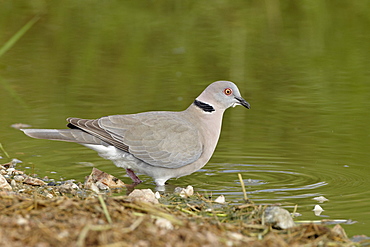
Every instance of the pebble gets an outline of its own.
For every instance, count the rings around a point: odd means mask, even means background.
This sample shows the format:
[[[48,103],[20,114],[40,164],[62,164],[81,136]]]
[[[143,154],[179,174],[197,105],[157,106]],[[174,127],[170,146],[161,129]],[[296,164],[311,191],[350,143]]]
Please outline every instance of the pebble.
[[[21,216],[17,219],[16,224],[20,226],[25,225],[29,223],[27,219],[26,219]]]
[[[222,204],[225,203],[225,196],[223,195],[221,195],[215,199],[214,202]]]
[[[74,193],[76,189],[77,190],[81,189],[74,183],[75,182],[70,181],[67,181],[65,182],[59,186],[57,188],[59,192],[64,193]]]
[[[151,203],[156,204],[160,203],[151,189],[136,189],[132,191],[128,196],[132,201],[142,201]]]
[[[15,170],[16,169],[12,167],[7,169],[6,168],[7,175],[13,175],[13,174]]]
[[[104,184],[100,181],[98,181],[95,183],[96,185],[99,189],[100,190],[109,190],[109,186],[108,186]]]
[[[25,177],[21,175],[15,175],[13,179],[18,182],[23,182],[25,179]]]
[[[108,191],[112,188],[121,188],[125,186],[125,184],[119,179],[111,175],[99,170],[100,169],[93,168],[92,173],[88,176],[86,178],[84,183],[84,187],[87,189],[93,190],[94,192],[99,193],[99,190]]]
[[[15,180],[14,179],[10,181],[12,182],[10,184],[13,188],[16,187],[17,184]]]
[[[272,207],[267,207],[265,210],[264,220],[265,222],[273,225],[273,227],[283,229],[287,229],[295,226],[295,224],[289,212],[285,209],[275,206],[270,206]]]
[[[30,185],[35,185],[40,186],[45,185],[47,184],[43,181],[37,178],[29,177],[29,176],[22,182]]]
[[[190,185],[189,184],[186,188],[176,187],[174,191],[174,193],[181,195],[179,196],[185,198],[192,196],[194,194],[194,190],[192,186]]]
[[[173,224],[168,220],[164,218],[157,218],[155,222],[155,224],[159,227],[163,229],[169,230],[173,230],[174,228]]]
[[[0,189],[3,190],[12,190],[12,189],[11,185],[7,182],[6,178],[2,175],[0,175]]]
[[[55,196],[51,195],[53,194],[47,193],[44,195],[49,198],[53,198]]]

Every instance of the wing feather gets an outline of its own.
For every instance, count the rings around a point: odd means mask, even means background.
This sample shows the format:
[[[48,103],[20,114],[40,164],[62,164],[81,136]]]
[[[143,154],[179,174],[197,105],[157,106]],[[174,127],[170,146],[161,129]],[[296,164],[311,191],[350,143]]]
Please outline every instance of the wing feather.
[[[128,115],[115,115],[93,120],[74,118],[67,119],[70,128],[78,128],[126,152],[129,152],[137,158],[153,166],[169,168],[178,168],[194,162],[201,156],[203,149],[200,133],[192,124],[187,121],[176,112],[150,112]]]
[[[191,124],[183,118],[172,112],[156,112],[154,113],[147,113],[128,115],[118,115],[106,117],[99,119],[99,126],[110,134],[113,139],[128,146],[128,151],[136,157],[154,166],[169,168],[178,168],[196,161],[202,153],[202,147],[200,135],[197,129]]]

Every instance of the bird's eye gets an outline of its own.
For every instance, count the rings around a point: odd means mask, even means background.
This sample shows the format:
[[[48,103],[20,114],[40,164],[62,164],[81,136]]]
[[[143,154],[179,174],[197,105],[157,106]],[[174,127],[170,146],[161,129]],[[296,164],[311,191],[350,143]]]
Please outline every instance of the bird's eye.
[[[224,90],[224,94],[229,96],[230,95],[231,95],[233,91],[232,90],[231,88],[227,88],[225,89]]]

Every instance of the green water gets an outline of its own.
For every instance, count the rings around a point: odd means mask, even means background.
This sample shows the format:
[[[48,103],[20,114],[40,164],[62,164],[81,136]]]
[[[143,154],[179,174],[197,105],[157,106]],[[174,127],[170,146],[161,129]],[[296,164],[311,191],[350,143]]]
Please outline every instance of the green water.
[[[224,194],[229,202],[241,203],[242,195],[237,173],[243,174],[250,198],[257,203],[280,203],[290,210],[298,203],[299,220],[351,219],[359,223],[344,226],[349,235],[367,234],[370,226],[370,167],[369,163],[370,129],[370,48],[370,1],[273,1],[130,1],[5,1],[0,4],[0,47],[36,15],[41,18],[0,59],[0,141],[10,156],[24,161],[19,167],[31,173],[32,166],[39,175],[57,178],[84,180],[94,166],[129,182],[123,170],[97,156],[94,152],[76,144],[31,139],[9,125],[16,123],[25,123],[37,128],[65,128],[67,117],[95,118],[107,115],[132,113],[154,110],[184,110],[209,83],[221,79],[234,81],[238,85],[243,96],[252,106],[251,111],[241,107],[230,109],[225,114],[220,142],[210,163],[197,173],[170,182],[169,187],[193,185],[198,191],[215,194]],[[320,195],[330,199],[321,205],[325,210],[322,217],[314,216],[312,209],[316,203],[312,198]],[[141,176],[144,181],[138,188],[155,188],[151,178]],[[2,164],[8,161],[4,153],[0,151]]]

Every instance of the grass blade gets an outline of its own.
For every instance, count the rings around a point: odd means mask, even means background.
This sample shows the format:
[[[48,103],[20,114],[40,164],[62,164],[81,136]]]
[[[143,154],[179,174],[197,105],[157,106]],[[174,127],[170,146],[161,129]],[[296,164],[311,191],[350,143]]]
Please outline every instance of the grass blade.
[[[242,188],[245,202],[246,201],[248,200],[248,199],[246,191],[244,182],[242,178],[242,176],[239,172],[238,175]]]
[[[102,194],[101,196],[99,193],[98,198],[102,206],[103,210],[104,213],[109,224],[112,224],[112,221],[106,205],[104,200],[102,196]]]
[[[35,24],[40,18],[39,16],[35,16],[29,21],[17,32],[1,47],[0,48],[0,57],[12,47],[13,47],[16,42]]]
[[[6,151],[1,143],[0,144],[0,150],[2,150],[2,151],[5,155],[7,158],[11,158],[10,157]]]

